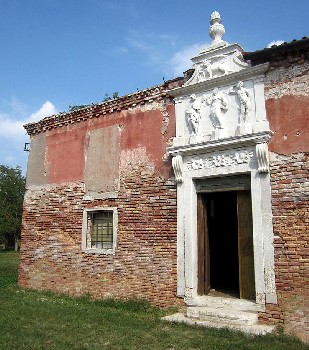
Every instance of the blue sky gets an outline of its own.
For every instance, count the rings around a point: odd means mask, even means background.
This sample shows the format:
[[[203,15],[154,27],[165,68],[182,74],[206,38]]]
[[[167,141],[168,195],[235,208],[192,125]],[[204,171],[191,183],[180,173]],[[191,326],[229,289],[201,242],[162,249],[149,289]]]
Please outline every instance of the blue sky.
[[[23,144],[29,140],[21,126],[25,123],[37,120],[48,115],[67,110],[70,105],[90,104],[102,101],[106,93],[110,95],[116,91],[122,95],[162,83],[163,77],[167,80],[180,75],[186,69],[191,68],[189,58],[197,54],[200,47],[210,42],[208,34],[209,18],[212,11],[216,10],[220,12],[226,33],[223,39],[230,43],[237,42],[247,51],[255,51],[263,48],[273,41],[289,41],[309,35],[308,15],[309,11],[309,0],[267,0],[251,1],[229,0],[39,0],[0,0],[0,45],[1,49],[0,62],[0,164],[12,166],[20,165],[25,173],[28,153],[23,152]]]

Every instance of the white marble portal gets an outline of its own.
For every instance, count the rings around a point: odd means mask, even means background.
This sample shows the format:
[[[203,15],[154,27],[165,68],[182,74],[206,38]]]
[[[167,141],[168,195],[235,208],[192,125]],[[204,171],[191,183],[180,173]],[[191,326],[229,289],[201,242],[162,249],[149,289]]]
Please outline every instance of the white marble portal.
[[[209,47],[202,50],[198,56],[192,59],[194,72],[184,86],[170,91],[175,100],[176,116],[176,136],[169,151],[173,158],[173,166],[177,183],[178,251],[178,295],[191,299],[197,296],[197,180],[246,174],[250,176],[252,202],[256,303],[263,305],[277,302],[275,287],[273,238],[272,223],[270,176],[269,178],[268,144],[271,134],[266,116],[264,93],[264,74],[268,68],[267,64],[252,67],[242,59],[242,48],[237,44],[230,45],[222,40],[224,30],[219,13],[212,13],[210,31],[213,41]]]

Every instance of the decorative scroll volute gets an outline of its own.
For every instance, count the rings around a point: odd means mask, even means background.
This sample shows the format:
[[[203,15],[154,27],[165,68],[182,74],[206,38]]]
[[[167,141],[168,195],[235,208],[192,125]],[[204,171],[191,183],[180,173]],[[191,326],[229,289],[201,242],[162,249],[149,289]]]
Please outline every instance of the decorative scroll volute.
[[[256,145],[256,151],[258,166],[258,171],[261,173],[265,172],[269,172],[269,162],[268,147],[267,143],[260,143]]]
[[[178,155],[177,155],[172,158],[172,164],[175,176],[175,179],[177,183],[181,183],[183,182],[182,165],[183,165],[182,156]]]

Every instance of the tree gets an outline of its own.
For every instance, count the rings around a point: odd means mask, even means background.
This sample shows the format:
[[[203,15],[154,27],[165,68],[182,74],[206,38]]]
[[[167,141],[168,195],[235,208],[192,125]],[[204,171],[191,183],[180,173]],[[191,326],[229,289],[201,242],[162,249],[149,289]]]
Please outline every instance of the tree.
[[[4,165],[0,165],[0,240],[5,247],[9,247],[14,245],[16,251],[18,248],[18,239],[20,238],[22,215],[23,200],[25,191],[25,178],[22,176],[20,167],[12,168]]]

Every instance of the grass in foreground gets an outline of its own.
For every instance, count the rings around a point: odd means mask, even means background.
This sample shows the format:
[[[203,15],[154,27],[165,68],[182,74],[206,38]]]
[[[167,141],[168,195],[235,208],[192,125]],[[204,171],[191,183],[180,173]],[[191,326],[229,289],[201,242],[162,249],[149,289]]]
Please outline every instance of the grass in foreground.
[[[271,349],[286,350],[294,349],[301,350],[309,349],[309,347],[295,339],[283,335],[249,336],[225,330],[219,330],[188,326],[189,325],[165,323],[159,319],[164,313],[143,301],[117,301],[113,300],[95,301],[85,297],[81,298],[72,298],[51,293],[23,290],[17,287],[17,269],[19,258],[18,253],[6,252],[0,252],[0,349],[127,349],[213,349],[236,350],[240,349],[257,350]]]

